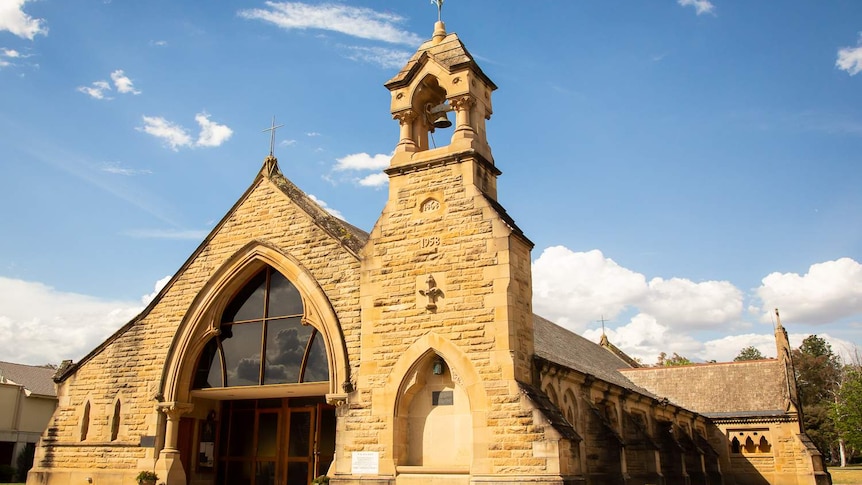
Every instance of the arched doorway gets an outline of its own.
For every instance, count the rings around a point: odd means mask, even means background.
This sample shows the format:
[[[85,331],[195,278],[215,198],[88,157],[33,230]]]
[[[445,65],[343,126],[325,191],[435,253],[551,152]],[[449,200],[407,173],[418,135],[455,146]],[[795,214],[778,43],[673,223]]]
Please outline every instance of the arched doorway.
[[[214,317],[218,323],[199,353],[191,383],[190,396],[197,413],[207,408],[207,418],[184,426],[198,439],[185,441],[185,449],[180,449],[187,475],[197,483],[211,483],[221,485],[307,485],[315,477],[326,474],[334,458],[336,421],[334,408],[326,403],[325,396],[330,388],[330,365],[325,337],[317,327],[309,323],[302,295],[293,282],[270,265],[262,265],[259,269],[234,289]]]

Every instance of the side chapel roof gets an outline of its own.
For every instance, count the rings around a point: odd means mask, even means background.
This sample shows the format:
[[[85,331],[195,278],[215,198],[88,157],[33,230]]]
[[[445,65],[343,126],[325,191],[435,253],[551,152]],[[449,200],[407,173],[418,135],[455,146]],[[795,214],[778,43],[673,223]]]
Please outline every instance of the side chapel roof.
[[[628,379],[626,375],[620,372],[620,369],[629,368],[630,364],[620,357],[583,337],[563,328],[540,316],[534,314],[533,318],[534,328],[534,351],[536,356],[559,365],[570,368],[585,374],[591,375],[601,380],[658,400],[651,392]]]
[[[725,363],[629,369],[621,369],[622,374],[631,381],[680,406],[711,418],[754,416],[780,416],[786,413],[788,405],[787,383],[782,363],[775,359]]]
[[[0,383],[6,383],[15,384],[23,387],[28,396],[32,394],[43,396],[53,397],[57,396],[56,389],[52,379],[55,372],[54,368],[43,366],[35,366],[11,363],[7,362],[0,362]]]

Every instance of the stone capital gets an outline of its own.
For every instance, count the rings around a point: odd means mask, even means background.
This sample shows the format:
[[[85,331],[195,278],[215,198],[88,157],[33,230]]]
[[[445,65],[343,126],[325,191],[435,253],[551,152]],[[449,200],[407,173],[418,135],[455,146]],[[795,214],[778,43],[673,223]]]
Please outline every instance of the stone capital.
[[[172,402],[163,402],[156,405],[157,410],[165,414],[168,419],[172,421],[178,420],[183,414],[187,414],[193,410],[194,406],[192,403]]]
[[[463,95],[461,96],[457,96],[449,99],[450,105],[457,111],[469,110],[477,103],[474,97],[470,95]]]
[[[408,109],[397,112],[392,115],[394,119],[398,120],[401,125],[408,124],[412,122],[416,117],[416,112],[412,110]]]

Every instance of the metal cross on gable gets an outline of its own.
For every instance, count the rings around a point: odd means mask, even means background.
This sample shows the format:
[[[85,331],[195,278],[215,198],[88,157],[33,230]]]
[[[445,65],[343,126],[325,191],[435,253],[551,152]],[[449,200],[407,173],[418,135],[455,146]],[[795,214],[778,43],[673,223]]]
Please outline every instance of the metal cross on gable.
[[[275,118],[273,115],[271,126],[272,127],[262,130],[262,132],[270,132],[271,136],[270,145],[270,151],[269,155],[274,157],[274,147],[275,131],[279,128],[285,126],[283,124],[276,126],[275,123]]]
[[[438,10],[438,21],[442,21],[442,8],[444,1],[445,0],[431,0],[431,4],[436,5]]]

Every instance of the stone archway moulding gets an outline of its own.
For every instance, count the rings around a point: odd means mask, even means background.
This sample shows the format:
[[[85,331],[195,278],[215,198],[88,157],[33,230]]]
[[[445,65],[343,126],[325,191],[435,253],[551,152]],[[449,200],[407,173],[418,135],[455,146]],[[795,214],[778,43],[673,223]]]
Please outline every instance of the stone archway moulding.
[[[198,356],[211,336],[216,335],[219,328],[219,317],[232,296],[248,279],[267,265],[280,272],[295,285],[301,296],[304,309],[303,323],[315,327],[324,339],[329,366],[329,394],[340,394],[351,388],[349,364],[343,333],[336,314],[326,294],[309,271],[292,256],[265,242],[253,241],[235,253],[216,271],[199,292],[179,325],[169,349],[162,375],[161,396],[166,402],[189,402],[192,381]]]

